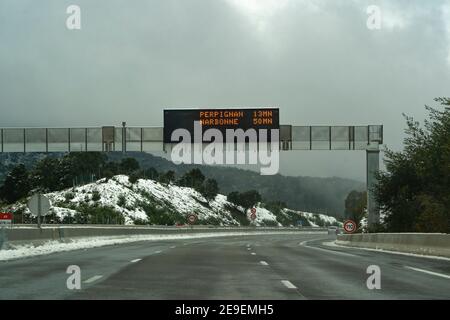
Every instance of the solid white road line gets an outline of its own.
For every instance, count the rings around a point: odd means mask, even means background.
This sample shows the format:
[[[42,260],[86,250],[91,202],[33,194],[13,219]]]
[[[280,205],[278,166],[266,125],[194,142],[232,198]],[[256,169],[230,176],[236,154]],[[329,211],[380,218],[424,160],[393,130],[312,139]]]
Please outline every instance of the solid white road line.
[[[304,241],[298,244],[306,248],[317,250],[324,252],[330,253],[343,256],[349,256],[356,257],[356,255],[335,250],[330,250],[318,247],[316,247],[308,246],[307,243],[315,240],[307,240],[309,241]]]
[[[265,261],[260,261],[260,264],[266,266],[269,264]]]
[[[370,248],[355,247],[343,245],[341,244],[337,244],[333,242],[332,243],[328,242],[323,243],[323,244],[328,246],[335,247],[347,248],[351,249],[369,251],[380,253],[409,256],[428,259],[439,260],[450,261],[450,258],[439,256],[433,256],[429,255],[417,254],[405,252],[393,251],[380,249]]]
[[[137,258],[139,259],[135,259],[130,261],[131,263],[135,263],[142,260],[143,259]]]
[[[450,279],[450,275],[443,274],[426,270],[413,267],[407,266],[403,266],[407,269],[413,270],[419,272],[425,273],[427,274],[436,276],[448,279]]]
[[[103,277],[102,275],[97,275],[95,276],[94,276],[84,281],[85,284],[91,283]]]
[[[349,253],[347,253],[334,250],[329,250],[322,248],[318,247],[304,246],[304,247],[321,251],[338,255],[345,256],[355,257],[357,256]]]
[[[282,284],[286,286],[289,289],[296,289],[298,288],[289,281],[287,280],[281,280]]]

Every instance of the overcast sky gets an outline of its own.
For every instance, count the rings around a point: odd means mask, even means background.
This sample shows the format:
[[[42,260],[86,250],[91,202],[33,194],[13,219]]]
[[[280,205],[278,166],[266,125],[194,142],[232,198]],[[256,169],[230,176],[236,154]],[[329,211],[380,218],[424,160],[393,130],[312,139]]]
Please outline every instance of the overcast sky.
[[[162,126],[162,109],[166,107],[253,107],[274,106],[280,108],[281,123],[300,125],[321,125],[384,124],[385,143],[395,149],[401,148],[404,125],[403,112],[423,120],[425,113],[424,104],[434,105],[432,99],[439,96],[450,96],[450,1],[434,1],[267,0],[71,0],[0,0],[0,127],[23,126],[49,126],[53,127],[119,125],[123,121],[136,126]],[[304,152],[283,153],[281,173],[291,175],[336,176],[365,179],[365,152]],[[66,27],[66,9],[71,3],[81,6],[81,30],[70,31]],[[381,30],[369,30],[366,25],[368,5],[379,5],[382,15]]]

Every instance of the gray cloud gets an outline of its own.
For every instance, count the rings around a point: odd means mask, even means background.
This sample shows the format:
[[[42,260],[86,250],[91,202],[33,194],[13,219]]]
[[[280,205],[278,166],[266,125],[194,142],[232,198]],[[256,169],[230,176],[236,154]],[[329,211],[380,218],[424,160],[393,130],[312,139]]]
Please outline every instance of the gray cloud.
[[[163,107],[237,107],[278,106],[281,110],[281,123],[308,125],[385,124],[385,143],[396,149],[401,147],[404,123],[401,113],[405,112],[420,119],[426,115],[422,105],[432,103],[433,97],[449,95],[450,79],[450,29],[445,15],[450,5],[450,1],[395,1],[251,0],[245,1],[223,0],[98,1],[2,0],[0,8],[0,126],[84,126],[119,125],[123,119],[132,125],[161,125]],[[293,175],[345,176],[364,180],[364,152],[286,152],[282,157],[282,173]],[[74,3],[80,5],[82,12],[82,31],[68,31],[65,27],[66,7]],[[366,7],[371,4],[380,5],[383,15],[382,30],[371,31],[366,28]]]

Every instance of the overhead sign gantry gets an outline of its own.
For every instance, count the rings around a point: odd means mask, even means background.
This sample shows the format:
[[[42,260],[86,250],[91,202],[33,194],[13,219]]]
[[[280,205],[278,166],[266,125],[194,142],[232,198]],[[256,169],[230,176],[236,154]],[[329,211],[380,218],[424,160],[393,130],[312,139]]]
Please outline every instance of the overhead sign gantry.
[[[376,183],[376,174],[379,169],[379,160],[380,146],[383,142],[383,125],[347,126],[311,126],[279,125],[279,110],[275,108],[257,108],[255,109],[168,109],[164,111],[164,127],[128,127],[124,124],[118,127],[113,126],[74,128],[0,128],[0,152],[50,152],[123,151],[156,152],[170,149],[172,142],[169,138],[171,132],[177,128],[183,128],[193,131],[191,123],[198,121],[202,123],[202,129],[214,128],[222,132],[228,128],[235,129],[279,129],[279,147],[281,151],[310,150],[361,150],[366,151],[366,165],[368,200],[369,226],[379,222],[379,210],[375,199],[373,190]]]

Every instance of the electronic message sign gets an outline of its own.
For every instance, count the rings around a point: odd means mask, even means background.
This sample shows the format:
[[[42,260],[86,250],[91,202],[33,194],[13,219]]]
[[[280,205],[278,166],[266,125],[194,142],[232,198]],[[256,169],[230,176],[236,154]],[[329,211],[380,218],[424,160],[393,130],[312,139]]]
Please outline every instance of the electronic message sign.
[[[229,109],[168,109],[164,110],[164,143],[173,143],[179,141],[171,141],[171,135],[177,129],[186,129],[193,137],[194,133],[194,121],[200,122],[203,132],[211,128],[218,129],[225,137],[227,128],[235,130],[240,129],[245,131],[249,129],[254,129],[257,131],[260,129],[266,129],[270,132],[271,129],[279,129],[279,108],[265,108],[237,109],[231,108]]]

